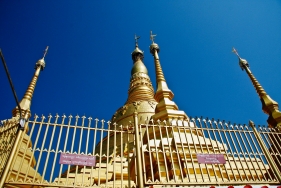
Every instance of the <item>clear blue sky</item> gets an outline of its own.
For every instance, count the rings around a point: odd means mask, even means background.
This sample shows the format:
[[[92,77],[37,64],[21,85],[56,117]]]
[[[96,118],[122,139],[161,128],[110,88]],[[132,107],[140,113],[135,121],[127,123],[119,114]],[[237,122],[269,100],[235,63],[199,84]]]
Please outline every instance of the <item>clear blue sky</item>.
[[[140,35],[139,46],[145,53],[144,62],[148,69],[151,80],[156,88],[153,58],[149,51],[150,40],[148,35],[150,30],[157,34],[156,41],[161,49],[159,56],[164,73],[169,87],[175,94],[174,100],[181,110],[185,111],[189,116],[200,116],[230,121],[234,123],[246,123],[251,119],[257,124],[266,124],[267,116],[262,113],[260,101],[246,73],[239,68],[237,57],[231,52],[232,46],[236,47],[241,57],[248,60],[251,70],[270,96],[281,104],[281,78],[279,74],[281,67],[281,2],[276,0],[266,1],[261,0],[235,1],[134,1],[34,1],[16,1],[2,0],[0,4],[0,47],[4,54],[19,99],[21,99],[33,75],[35,62],[41,57],[46,46],[50,46],[46,61],[46,69],[40,74],[36,87],[31,110],[39,115],[53,113],[91,116],[95,118],[109,120],[116,110],[125,103],[129,86],[130,72],[132,65],[131,53],[134,49],[134,34]],[[0,119],[7,119],[11,117],[11,111],[16,105],[5,74],[2,64],[0,70],[1,95],[0,102]]]

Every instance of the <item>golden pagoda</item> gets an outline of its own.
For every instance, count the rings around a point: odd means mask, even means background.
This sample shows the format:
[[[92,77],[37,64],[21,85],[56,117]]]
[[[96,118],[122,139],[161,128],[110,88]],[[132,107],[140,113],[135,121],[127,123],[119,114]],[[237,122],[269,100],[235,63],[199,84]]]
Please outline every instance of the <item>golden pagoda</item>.
[[[151,31],[150,36],[151,41],[150,50],[154,60],[156,80],[156,92],[155,92],[143,60],[144,54],[138,44],[139,37],[135,35],[135,48],[131,55],[133,62],[127,100],[113,115],[111,121],[106,122],[102,120],[76,116],[62,116],[56,115],[53,122],[51,114],[47,119],[43,116],[40,121],[36,114],[34,120],[30,120],[31,113],[30,109],[31,101],[38,76],[45,65],[44,56],[36,64],[36,70],[31,82],[20,104],[20,109],[16,108],[13,111],[13,118],[4,122],[4,126],[0,133],[0,141],[6,142],[10,134],[3,133],[8,129],[17,127],[17,123],[22,115],[26,121],[24,129],[15,132],[13,137],[15,146],[10,145],[10,152],[13,157],[9,159],[6,154],[1,154],[1,159],[7,160],[7,164],[2,166],[2,176],[1,185],[8,187],[108,187],[116,188],[147,187],[182,187],[199,186],[203,187],[218,186],[252,186],[281,185],[280,165],[281,161],[280,142],[280,130],[281,120],[277,102],[273,101],[267,94],[251,72],[247,61],[241,58],[235,49],[234,53],[238,56],[241,68],[246,70],[262,102],[264,112],[269,115],[269,127],[257,128],[251,120],[249,125],[238,125],[223,121],[205,118],[188,117],[184,111],[180,110],[173,100],[174,94],[169,88],[162,69],[159,56],[160,48],[155,42],[155,35]]]
[[[28,126],[28,122],[24,122],[29,119],[31,115],[30,107],[36,84],[40,73],[45,67],[45,61],[44,59],[46,55],[48,50],[48,45],[42,58],[37,61],[35,67],[35,72],[29,85],[22,99],[19,104],[19,106],[12,110],[13,117],[10,119],[5,121],[2,134],[0,138],[0,142],[2,143],[1,148],[2,152],[4,149],[11,148],[11,156],[7,162],[7,166],[13,163],[12,167],[9,169],[9,173],[6,171],[1,171],[2,177],[8,176],[10,180],[19,179],[23,179],[25,174],[26,177],[34,179],[35,181],[39,181],[43,180],[40,174],[33,168],[28,167],[35,167],[36,161],[34,155],[31,151],[28,151],[23,154],[19,148],[27,148],[31,147],[32,143],[30,136],[27,133],[29,128]],[[1,156],[4,159],[5,159],[3,152]],[[4,164],[4,160],[2,159],[2,164]],[[7,132],[10,128],[11,132]],[[14,150],[12,148],[14,142]],[[22,131],[18,129],[24,130]]]

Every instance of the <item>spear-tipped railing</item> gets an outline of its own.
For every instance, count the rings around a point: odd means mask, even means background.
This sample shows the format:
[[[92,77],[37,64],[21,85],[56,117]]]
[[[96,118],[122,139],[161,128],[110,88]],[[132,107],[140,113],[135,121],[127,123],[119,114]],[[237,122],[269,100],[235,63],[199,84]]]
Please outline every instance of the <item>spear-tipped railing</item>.
[[[35,115],[34,119],[29,121],[29,132],[18,140],[21,144],[17,152],[21,154],[14,156],[14,162],[10,171],[9,177],[6,182],[7,185],[24,185],[77,187],[94,186],[100,187],[105,186],[110,187],[130,187],[156,185],[175,185],[179,186],[194,185],[233,185],[254,184],[268,184],[275,185],[281,183],[278,173],[281,167],[275,164],[281,163],[279,148],[281,146],[277,141],[281,137],[281,133],[271,128],[262,127],[255,130],[251,126],[204,118],[192,118],[188,121],[173,118],[172,122],[147,120],[145,124],[137,124],[139,118],[135,113],[135,120],[127,125],[120,125],[102,120],[76,116],[53,115],[39,117]],[[71,157],[87,158],[84,162],[77,160],[63,162],[63,159]],[[94,164],[89,165],[89,160],[95,160]],[[259,137],[263,140],[264,146],[260,144]],[[7,139],[2,136],[0,141]],[[135,138],[134,142],[128,137]],[[2,129],[0,135],[4,135]]]

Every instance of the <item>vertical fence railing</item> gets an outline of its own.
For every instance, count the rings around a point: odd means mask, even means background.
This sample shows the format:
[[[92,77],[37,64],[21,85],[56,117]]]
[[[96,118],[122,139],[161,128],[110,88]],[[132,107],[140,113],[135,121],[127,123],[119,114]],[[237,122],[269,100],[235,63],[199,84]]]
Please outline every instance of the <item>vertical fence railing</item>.
[[[271,168],[269,173],[268,173],[271,177],[271,175],[275,175],[278,181],[281,182],[281,154],[280,142],[279,139],[281,134],[279,129],[275,128],[276,129],[272,128],[264,127],[259,126],[259,133],[257,130],[252,121],[250,124],[253,128],[257,135],[257,137],[260,142],[261,147],[263,148],[264,152],[269,160],[270,165],[271,163]]]
[[[192,118],[188,121],[174,120],[172,122],[147,120],[147,123],[141,125],[137,122],[139,118],[136,113],[134,122],[127,125],[119,125],[101,120],[76,116],[44,116],[40,118],[36,115],[34,119],[29,121],[29,131],[20,138],[17,154],[14,158],[6,183],[14,186],[18,185],[50,187],[62,186],[67,187],[83,187],[87,186],[106,187],[130,187],[156,185],[232,185],[255,184],[280,184],[281,145],[279,141],[281,137],[280,130],[264,127],[253,127],[246,125],[240,125],[207,119],[199,118]],[[0,160],[3,161],[8,157],[9,145],[14,138],[12,132],[16,129],[8,123],[5,129],[0,128],[0,142],[6,144],[0,146],[1,156]],[[63,156],[69,156],[95,158],[95,164],[85,165],[81,160],[79,164],[70,163],[65,164],[61,161]],[[202,156],[223,156],[225,162],[206,163],[198,160],[198,153]],[[136,140],[129,139],[137,136]]]
[[[87,186],[106,187],[132,187],[136,186],[135,181],[131,180],[129,174],[129,161],[131,161],[132,151],[127,143],[128,130],[125,126],[121,126],[100,120],[96,119],[93,124],[92,118],[80,117],[78,115],[73,118],[71,115],[67,118],[65,115],[52,117],[50,114],[47,118],[44,115],[40,119],[36,114],[34,120],[29,120],[29,132],[21,137],[17,153],[14,157],[14,161],[10,169],[6,185],[21,185],[32,186],[36,185],[46,187],[62,186],[65,187],[83,187]],[[12,139],[12,134],[9,133],[10,137],[4,137],[4,132],[0,138],[2,143],[12,143],[7,139]],[[1,144],[1,160],[3,160],[3,155],[8,156]],[[135,163],[131,162],[130,166],[135,167]],[[94,163],[88,161],[96,159]]]
[[[1,122],[0,129],[0,186],[1,188],[4,184],[7,177],[9,168],[11,163],[13,159],[13,158],[10,157],[13,156],[16,150],[17,146],[16,144],[19,142],[20,138],[21,132],[19,129],[19,119],[16,117],[9,120],[5,120]]]
[[[281,163],[280,159],[280,139],[281,133],[273,129],[264,128],[257,132],[252,126],[233,124],[229,122],[211,120],[200,118],[192,118],[188,121],[174,120],[171,122],[152,122],[141,126],[146,131],[142,140],[143,154],[144,158],[150,160],[144,160],[145,175],[144,179],[146,185],[162,184],[163,185],[237,185],[249,184],[281,184],[280,173],[280,165],[275,165]],[[259,139],[259,135],[263,139],[265,149]],[[206,157],[206,161],[199,160],[199,156]],[[217,162],[212,162],[208,161],[210,157]],[[219,161],[218,157],[223,157],[224,160]],[[270,156],[265,152],[269,150]]]

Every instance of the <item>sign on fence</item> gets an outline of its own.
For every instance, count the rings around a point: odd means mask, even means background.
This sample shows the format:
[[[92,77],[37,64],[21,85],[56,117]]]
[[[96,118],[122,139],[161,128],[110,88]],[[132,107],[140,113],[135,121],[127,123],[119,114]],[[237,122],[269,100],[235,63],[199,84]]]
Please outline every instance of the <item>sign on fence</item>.
[[[226,162],[223,154],[197,154],[198,163],[209,164],[225,164]]]
[[[61,153],[60,157],[59,164],[76,165],[85,166],[95,166],[96,161],[96,157],[95,156],[91,156],[76,154],[71,154]]]

